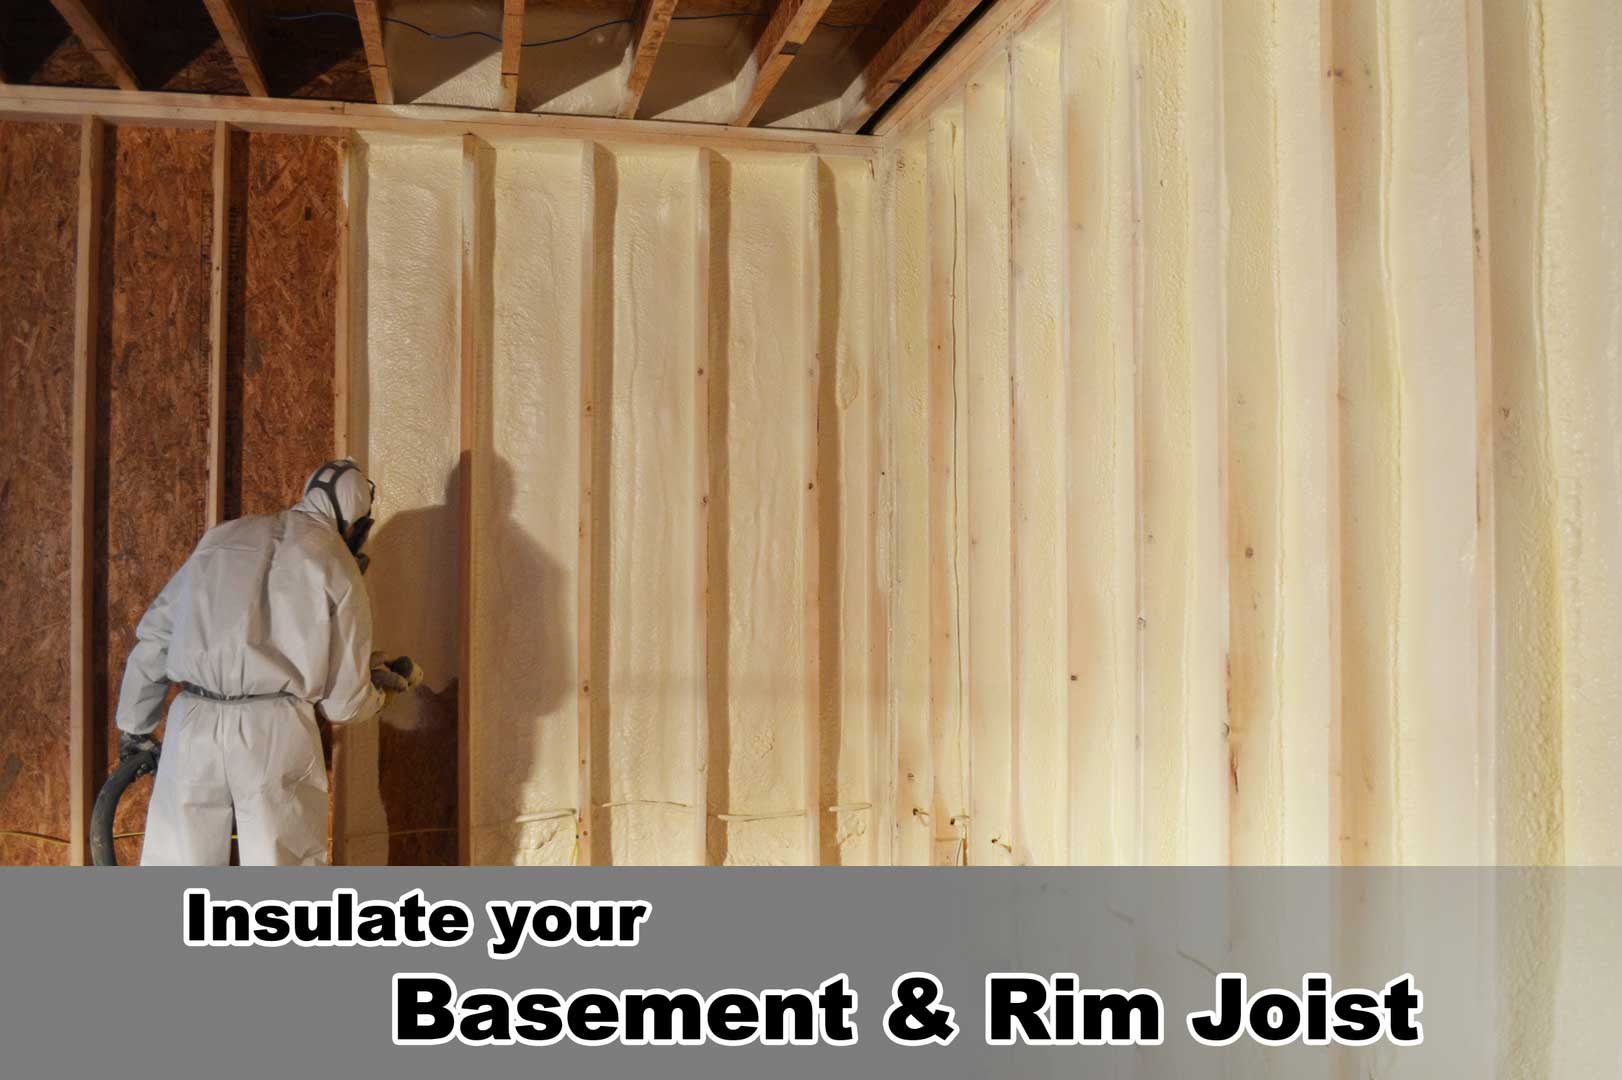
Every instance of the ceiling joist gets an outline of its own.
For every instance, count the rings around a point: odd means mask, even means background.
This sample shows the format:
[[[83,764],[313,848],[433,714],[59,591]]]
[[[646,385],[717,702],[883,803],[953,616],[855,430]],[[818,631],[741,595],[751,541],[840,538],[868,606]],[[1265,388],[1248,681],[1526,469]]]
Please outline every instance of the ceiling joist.
[[[622,119],[635,118],[675,11],[677,0],[639,0],[633,31],[631,68],[618,116]]]
[[[828,8],[831,0],[779,0],[756,46],[750,65],[754,72],[747,98],[733,122],[739,126],[747,126],[752,122]]]
[[[384,46],[383,23],[383,9],[385,0],[354,0],[354,6],[370,73],[376,103],[382,105],[394,105],[394,94]]]
[[[501,111],[516,111],[520,77],[525,23],[526,0],[503,0],[503,13],[501,39],[500,105]]]
[[[256,47],[253,42],[242,0],[203,0],[222,41],[230,54],[245,87],[252,97],[271,97]]]
[[[52,0],[52,4],[80,41],[119,88],[123,90],[138,90],[139,86],[125,49],[113,26],[103,0]]]
[[[922,0],[892,31],[845,94],[846,109],[840,130],[846,133],[857,133],[866,123],[979,6],[980,0]]]

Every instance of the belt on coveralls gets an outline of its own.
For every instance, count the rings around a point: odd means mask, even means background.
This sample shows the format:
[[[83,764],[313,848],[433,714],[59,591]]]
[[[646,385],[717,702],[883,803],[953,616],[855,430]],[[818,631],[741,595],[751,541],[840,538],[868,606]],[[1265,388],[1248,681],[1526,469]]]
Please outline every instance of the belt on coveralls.
[[[187,683],[180,683],[182,693],[216,702],[233,703],[283,699],[291,699],[296,696],[287,692],[278,692],[262,694],[224,695]]]

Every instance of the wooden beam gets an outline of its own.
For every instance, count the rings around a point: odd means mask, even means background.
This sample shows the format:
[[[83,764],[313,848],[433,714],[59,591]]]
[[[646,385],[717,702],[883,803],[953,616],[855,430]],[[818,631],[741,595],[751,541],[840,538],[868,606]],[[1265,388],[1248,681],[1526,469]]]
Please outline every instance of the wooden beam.
[[[715,156],[712,150],[701,148],[696,152],[694,304],[693,324],[695,381],[694,392],[694,469],[696,496],[694,583],[694,666],[695,680],[693,829],[694,865],[708,864],[709,782],[709,650],[710,584],[709,561],[711,524],[710,507],[711,477],[710,432],[711,419],[710,330],[712,254],[711,210]]]
[[[207,128],[222,120],[239,130],[285,133],[331,134],[357,131],[458,138],[471,132],[488,141],[534,139],[590,141],[605,146],[709,147],[713,149],[802,155],[874,157],[880,141],[871,137],[807,131],[550,114],[512,113],[453,106],[415,105],[388,106],[305,99],[255,99],[245,97],[11,85],[0,86],[0,116],[74,123],[87,114],[114,124]]]
[[[756,46],[750,64],[754,72],[748,96],[734,121],[737,126],[749,126],[826,11],[832,0],[779,0]]]
[[[211,528],[224,521],[225,482],[226,372],[228,333],[227,293],[229,246],[230,129],[224,122],[216,123],[213,155],[213,209],[211,247],[208,469],[206,500],[207,525]]]
[[[618,115],[622,120],[635,118],[674,13],[677,0],[640,0],[634,25],[631,68],[624,97]]]
[[[501,36],[502,40],[500,79],[500,109],[510,113],[516,110],[520,78],[525,22],[526,0],[504,0]]]
[[[241,0],[204,0],[205,5],[230,55],[249,94],[256,97],[271,97],[259,58],[259,54],[250,34],[248,19]]]
[[[103,0],[52,0],[53,5],[81,42],[120,89],[127,91],[139,90],[139,86],[122,41],[113,29]]]
[[[458,864],[469,865],[472,857],[471,770],[474,653],[477,624],[474,603],[473,567],[476,544],[478,490],[476,460],[479,448],[480,381],[483,305],[483,197],[480,171],[481,140],[470,134],[462,138],[460,286],[460,409],[459,566],[457,804]]]
[[[594,719],[593,678],[595,572],[593,554],[595,519],[593,497],[595,452],[594,419],[598,339],[597,326],[597,300],[596,174],[598,145],[589,141],[582,144],[581,185],[580,346],[577,590],[577,852],[576,863],[588,866],[594,863],[593,723]]]
[[[352,281],[356,260],[353,245],[359,232],[357,224],[364,181],[358,141],[352,134],[344,136],[336,166],[340,172],[342,200],[339,219],[338,254],[335,287],[334,422],[333,458],[354,456],[364,467],[362,448],[352,445],[351,352],[353,306]],[[332,725],[332,744],[329,860],[332,866],[348,864],[348,787],[349,725]]]
[[[807,865],[821,865],[823,805],[821,795],[822,754],[821,571],[822,538],[820,504],[822,499],[820,465],[822,364],[819,352],[821,333],[821,208],[819,186],[819,162],[814,156],[805,162],[802,255],[802,339],[805,400],[803,463],[805,479],[802,508],[804,539],[804,637],[805,659],[803,774]]]
[[[876,123],[872,134],[882,137],[901,131],[930,114],[937,105],[960,91],[965,80],[996,50],[1004,47],[1008,39],[1029,26],[1053,6],[1056,0],[995,0],[940,60],[933,64],[901,98],[895,101]]]
[[[75,297],[73,395],[72,402],[72,468],[70,486],[70,838],[69,861],[73,866],[88,864],[88,824],[100,777],[96,747],[99,734],[93,682],[92,629],[94,505],[97,416],[95,409],[98,362],[100,249],[105,131],[99,119],[85,117],[81,123]]]
[[[374,97],[378,105],[393,105],[395,100],[385,47],[383,25],[385,0],[353,0],[374,91]]]
[[[850,133],[859,131],[878,109],[882,107],[979,5],[980,0],[922,0],[890,34],[846,93],[846,110],[840,130]]]

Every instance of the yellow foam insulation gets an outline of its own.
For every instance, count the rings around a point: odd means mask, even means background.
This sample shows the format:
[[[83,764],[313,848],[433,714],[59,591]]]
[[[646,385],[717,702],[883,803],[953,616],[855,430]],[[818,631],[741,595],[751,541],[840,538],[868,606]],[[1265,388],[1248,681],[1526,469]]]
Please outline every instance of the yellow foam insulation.
[[[1190,0],[1143,4],[1136,25],[1143,69],[1138,122],[1156,135],[1141,142],[1142,184],[1140,390],[1140,531],[1143,644],[1142,771],[1142,858],[1147,863],[1218,863],[1227,861],[1228,752],[1225,737],[1226,594],[1222,492],[1223,283],[1219,240],[1222,228],[1217,28],[1212,4]]]
[[[966,842],[969,862],[1005,865],[1013,861],[1020,838],[1016,831],[1017,742],[1020,731],[1014,680],[1012,469],[1013,448],[1010,307],[1010,187],[1008,59],[998,54],[964,88],[962,153],[966,167],[962,227],[966,235],[967,370],[959,420],[966,431],[968,454],[961,467],[966,475],[968,548],[961,554],[965,609],[963,613],[963,664],[967,672],[968,752],[973,764]]]
[[[1331,746],[1336,712],[1332,677],[1330,562],[1332,406],[1337,364],[1334,333],[1333,250],[1330,85],[1322,69],[1327,37],[1317,8],[1287,5],[1229,8],[1223,23],[1224,117],[1229,207],[1227,412],[1229,617],[1230,636],[1229,687],[1232,859],[1235,863],[1325,863],[1332,856],[1334,789]],[[1259,140],[1275,139],[1295,152],[1266,154],[1246,152]]]
[[[813,316],[805,310],[807,174],[802,164],[740,157],[721,161],[712,180],[721,213],[711,223],[715,265],[719,266],[726,299],[711,298],[725,312],[712,334],[713,364],[724,383],[723,442],[710,450],[724,462],[724,490],[711,493],[717,557],[711,560],[711,594],[725,599],[727,621],[720,641],[712,641],[712,659],[723,682],[724,723],[711,733],[711,802],[740,819],[721,822],[719,860],[734,865],[812,862],[806,850],[804,732],[808,708],[805,580],[807,553],[803,492],[809,480],[805,450],[809,407],[803,345]]]
[[[699,541],[693,453],[695,416],[692,282],[696,255],[694,154],[626,152],[604,157],[598,175],[599,222],[612,225],[596,232],[613,279],[597,284],[612,307],[611,340],[598,343],[610,360],[597,373],[598,424],[607,423],[607,479],[593,486],[607,502],[605,566],[608,576],[607,630],[606,681],[597,678],[598,706],[608,714],[602,754],[608,783],[593,793],[600,804],[597,838],[615,864],[691,863],[694,854],[685,824],[692,817],[699,672],[693,667],[693,637],[700,632],[693,598],[694,546]]]
[[[1622,450],[1622,163],[1609,119],[1622,113],[1622,15],[1586,16],[1532,0],[1476,8],[1396,3],[1250,6],[1194,0],[1065,0],[984,53],[940,105],[861,160],[541,142],[487,148],[477,197],[489,210],[490,323],[477,434],[472,836],[477,861],[559,863],[575,857],[573,811],[588,801],[598,862],[881,863],[1606,863],[1622,859],[1622,800],[1613,776],[1622,741]],[[370,139],[361,151],[359,445],[383,492],[373,577],[381,643],[417,656],[440,684],[455,670],[461,143]],[[374,736],[359,732],[349,820],[352,860],[386,858]],[[1557,966],[1523,941],[1504,944],[1501,972],[1574,996],[1597,966]],[[586,463],[593,500],[591,643],[578,642],[579,497]],[[1197,940],[1266,933],[1265,918],[1178,911]],[[1525,902],[1552,941],[1587,913],[1581,897],[1552,894]],[[1546,1073],[1560,1018],[1551,1010],[1508,1057]],[[659,88],[656,110],[720,110],[718,83]],[[597,381],[594,460],[580,461],[580,385],[587,369]],[[579,649],[591,648],[591,745],[578,744]],[[424,721],[398,704],[382,722],[410,732]]]
[[[364,362],[352,391],[361,403],[366,435],[357,452],[380,492],[369,547],[374,563],[366,581],[372,602],[376,647],[409,655],[425,669],[429,689],[444,693],[456,676],[458,629],[457,579],[459,531],[456,470],[459,457],[458,290],[459,286],[461,147],[456,141],[419,142],[377,137],[364,146],[366,275],[364,313]],[[424,728],[436,699],[419,694],[397,697],[377,721],[356,727],[347,740],[349,863],[387,863],[389,823],[377,781],[379,724],[407,733]]]
[[[518,101],[519,111],[614,116],[621,106],[632,57],[632,27],[615,5],[531,5],[525,15]],[[395,21],[384,25],[384,40],[398,101],[492,109],[499,108],[501,63],[499,39],[502,20],[501,0],[395,0],[386,16],[415,24],[438,35],[483,32],[448,40],[427,36]],[[763,18],[735,17],[673,20],[637,114],[643,118],[725,124],[735,119],[754,73],[748,64]],[[802,90],[785,98],[760,120],[777,126],[837,128],[839,103],[822,100],[829,94]],[[807,43],[825,73],[832,62],[851,63],[843,51],[833,52],[849,35],[830,31]]]
[[[1010,51],[1011,358],[1013,407],[1013,567],[1015,711],[1020,720],[1013,739],[1016,757],[1016,857],[1021,863],[1062,864],[1069,858],[1069,735],[1067,696],[1066,440],[1065,363],[1061,333],[1064,280],[1062,269],[1064,227],[1062,172],[1053,165],[1061,159],[1061,34],[1058,18],[1050,18],[1021,36]]]
[[[1478,645],[1480,629],[1476,513],[1476,383],[1466,35],[1464,19],[1451,10],[1400,4],[1338,7],[1334,35],[1336,88],[1339,219],[1344,508],[1342,553],[1345,809],[1348,862],[1476,862],[1488,854],[1483,817]]]
[[[929,369],[933,358],[929,343],[930,237],[927,140],[920,134],[905,141],[886,159],[885,222],[888,255],[887,274],[892,299],[886,325],[889,442],[880,512],[888,539],[889,662],[886,727],[893,747],[886,788],[893,789],[891,861],[903,865],[926,865],[932,861],[932,831],[930,821],[934,780],[930,749],[929,476]]]
[[[876,480],[874,395],[877,375],[874,323],[880,254],[873,167],[868,161],[831,159],[817,165],[820,267],[817,349],[822,359],[819,473],[837,481],[823,484],[819,513],[821,524],[821,577],[824,597],[837,597],[837,618],[825,620],[822,630],[823,688],[820,795],[823,812],[822,862],[846,865],[877,863],[878,815],[875,798],[880,757],[879,726],[884,723],[874,646],[874,619],[880,608],[874,601]]]
[[[970,388],[968,212],[964,152],[964,114],[961,100],[930,121],[927,144],[927,178],[929,259],[928,324],[929,363],[926,390],[928,425],[928,703],[930,762],[934,772],[930,803],[913,809],[931,834],[932,862],[957,866],[971,860],[967,847],[971,816],[971,752],[967,696],[970,659],[966,654],[967,592],[971,546],[968,486],[969,426],[964,419]]]
[[[1066,270],[1069,287],[1061,289],[1067,332],[1067,532],[1070,809],[1068,861],[1080,863],[1132,863],[1139,860],[1139,735],[1136,386],[1134,296],[1135,204],[1132,73],[1125,4],[1079,2],[1065,9],[1063,96]]]
[[[1543,32],[1545,96],[1541,103],[1547,165],[1540,191],[1541,250],[1536,253],[1542,347],[1549,383],[1550,441],[1558,499],[1556,541],[1560,567],[1562,757],[1566,861],[1577,865],[1622,863],[1622,790],[1614,771],[1622,750],[1622,538],[1622,227],[1622,142],[1617,133],[1622,112],[1622,12],[1613,5],[1589,13],[1545,2],[1535,8]]]
[[[494,155],[491,271],[494,303],[487,412],[479,417],[487,448],[474,479],[480,494],[474,561],[475,611],[479,613],[471,753],[472,861],[479,864],[569,864],[575,837],[578,626],[579,392],[582,316],[582,226],[590,212],[581,146],[565,144],[536,150],[501,148]]]

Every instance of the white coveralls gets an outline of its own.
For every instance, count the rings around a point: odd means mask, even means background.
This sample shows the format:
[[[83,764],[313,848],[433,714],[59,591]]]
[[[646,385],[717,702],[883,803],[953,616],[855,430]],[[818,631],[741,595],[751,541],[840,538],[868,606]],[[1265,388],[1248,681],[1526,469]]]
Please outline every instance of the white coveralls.
[[[265,695],[242,701],[218,701],[183,691],[172,705],[148,814],[142,865],[228,865],[234,819],[241,865],[320,865],[326,862],[327,781],[314,707],[335,723],[359,722],[376,713],[383,698],[370,684],[371,610],[357,561],[345,546],[325,491],[313,490],[287,512],[230,521],[210,530],[142,618],[125,671],[115,722],[122,731],[143,735],[157,726],[169,683],[185,684],[222,697]],[[340,475],[336,484],[345,520],[352,523],[370,511],[370,486],[357,469]]]

